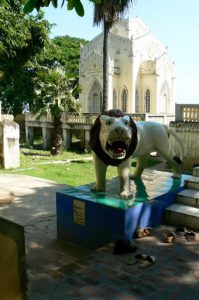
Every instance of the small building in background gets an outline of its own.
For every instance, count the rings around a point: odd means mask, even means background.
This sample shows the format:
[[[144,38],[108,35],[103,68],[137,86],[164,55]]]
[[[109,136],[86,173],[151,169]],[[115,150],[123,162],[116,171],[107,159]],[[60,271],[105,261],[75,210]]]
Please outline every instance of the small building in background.
[[[175,106],[174,87],[174,69],[173,63],[168,54],[167,49],[138,17],[133,19],[121,19],[113,27],[109,35],[109,79],[108,102],[108,109],[118,108],[125,112],[132,113],[136,113],[169,114],[174,113]],[[102,105],[102,86],[103,78],[102,74],[103,56],[103,32],[81,48],[79,81],[81,90],[80,97],[80,102],[83,113],[100,113]]]

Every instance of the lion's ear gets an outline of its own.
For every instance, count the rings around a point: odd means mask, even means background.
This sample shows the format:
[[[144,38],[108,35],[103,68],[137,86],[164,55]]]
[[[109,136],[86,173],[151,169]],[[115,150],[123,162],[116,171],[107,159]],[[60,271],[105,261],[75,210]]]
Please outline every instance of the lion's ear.
[[[128,115],[124,115],[126,116],[122,117],[130,123],[131,117]]]
[[[110,116],[105,115],[101,115],[100,118],[101,123],[105,123],[109,118],[110,120]]]

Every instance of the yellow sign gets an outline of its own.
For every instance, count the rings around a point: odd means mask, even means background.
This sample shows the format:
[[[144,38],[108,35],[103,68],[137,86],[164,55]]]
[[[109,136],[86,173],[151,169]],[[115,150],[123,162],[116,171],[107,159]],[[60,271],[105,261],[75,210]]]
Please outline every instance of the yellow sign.
[[[80,225],[85,226],[85,202],[78,200],[73,200],[73,221],[75,224],[79,224]]]

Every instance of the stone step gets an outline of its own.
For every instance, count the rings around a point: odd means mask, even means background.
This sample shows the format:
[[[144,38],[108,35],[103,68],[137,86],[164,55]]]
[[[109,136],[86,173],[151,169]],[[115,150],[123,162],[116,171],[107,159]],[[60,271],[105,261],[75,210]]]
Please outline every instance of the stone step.
[[[176,204],[177,203],[179,203],[191,206],[199,207],[199,190],[191,189],[185,189],[177,194]]]
[[[193,170],[193,176],[199,177],[199,165],[198,167],[194,167]]]
[[[184,183],[186,188],[188,189],[192,189],[199,190],[199,177],[193,176],[191,177],[190,178],[185,180]]]
[[[199,208],[186,205],[182,204],[179,204],[175,203],[166,208],[165,213],[165,220],[166,222],[174,225],[183,226],[190,228],[194,230],[199,230]]]

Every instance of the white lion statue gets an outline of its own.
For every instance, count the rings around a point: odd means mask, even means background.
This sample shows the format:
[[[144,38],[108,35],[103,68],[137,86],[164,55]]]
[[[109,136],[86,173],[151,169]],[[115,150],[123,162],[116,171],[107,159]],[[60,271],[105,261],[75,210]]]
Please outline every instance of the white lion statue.
[[[179,177],[181,172],[181,166],[183,159],[183,146],[181,141],[177,134],[165,125],[159,123],[147,121],[134,122],[132,118],[128,115],[119,110],[110,110],[105,112],[96,119],[95,123],[91,129],[90,141],[93,152],[93,157],[96,176],[96,184],[92,187],[92,191],[105,191],[106,177],[106,172],[108,165],[118,166],[118,174],[120,181],[120,197],[127,199],[132,197],[129,187],[129,178],[133,179],[140,178],[147,162],[147,158],[151,152],[157,152],[170,163],[173,169],[173,177]],[[173,135],[179,144],[180,152],[180,158],[174,155],[171,146],[169,138],[170,134]],[[137,158],[137,163],[134,173],[130,176],[131,164],[132,158]]]

